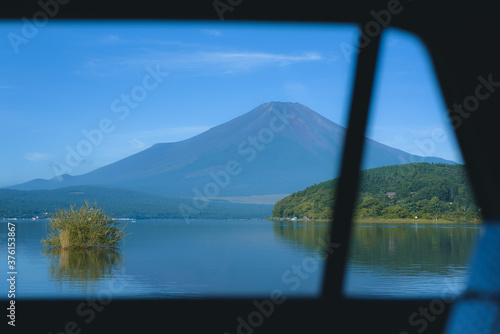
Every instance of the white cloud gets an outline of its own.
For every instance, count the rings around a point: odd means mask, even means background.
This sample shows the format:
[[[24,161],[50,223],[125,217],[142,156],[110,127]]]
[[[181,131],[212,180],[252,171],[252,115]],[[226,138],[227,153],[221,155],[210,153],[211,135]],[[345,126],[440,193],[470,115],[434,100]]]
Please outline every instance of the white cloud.
[[[203,51],[185,54],[175,54],[165,57],[165,66],[171,69],[186,70],[194,70],[199,74],[215,73],[219,74],[236,73],[266,66],[286,66],[301,62],[317,61],[323,59],[319,53],[314,52],[310,52],[299,54],[283,54],[260,52],[222,51],[208,52]]]
[[[228,62],[226,61],[248,64],[275,63],[283,65],[298,62],[320,60],[323,58],[319,54],[314,52],[304,53],[300,55],[290,55],[269,53],[253,52],[212,52],[210,53],[201,53],[199,56],[202,62]]]
[[[392,38],[387,41],[387,46],[390,46],[388,47],[396,45],[398,43],[398,39],[394,38]]]
[[[122,41],[122,39],[118,36],[111,34],[110,35],[106,35],[101,38],[101,42],[106,43],[114,43]]]
[[[187,139],[206,131],[214,126],[185,126],[187,127],[164,128],[148,130],[136,133],[136,137],[139,137],[143,139],[152,143],[165,142],[173,142],[182,140]]]
[[[146,145],[145,143],[135,138],[131,139],[129,141],[132,145],[135,148],[140,149],[145,147]]]
[[[319,52],[305,52],[294,54],[285,54],[262,52],[236,51],[222,51],[162,52],[152,51],[147,49],[147,57],[143,54],[130,57],[125,57],[93,58],[86,61],[75,73],[78,74],[89,74],[100,76],[119,75],[134,70],[142,71],[147,65],[157,64],[171,71],[186,71],[193,72],[197,75],[236,73],[266,66],[288,66],[297,63],[325,60]]]
[[[49,160],[53,157],[51,155],[43,153],[37,152],[29,152],[24,155],[24,158],[31,161],[42,161]]]
[[[221,31],[216,29],[203,29],[200,31],[204,34],[212,36],[219,36],[221,35]]]

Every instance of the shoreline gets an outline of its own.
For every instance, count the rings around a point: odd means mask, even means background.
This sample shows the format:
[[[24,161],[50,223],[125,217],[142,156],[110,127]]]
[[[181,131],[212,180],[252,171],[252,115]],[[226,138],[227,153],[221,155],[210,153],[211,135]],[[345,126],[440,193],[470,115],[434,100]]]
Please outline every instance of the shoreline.
[[[395,224],[455,224],[478,225],[482,224],[482,220],[468,221],[455,221],[443,219],[436,220],[428,219],[396,218],[355,218],[353,221],[354,225],[363,224],[386,224],[390,223]],[[293,220],[281,220],[281,218],[271,217],[266,218],[194,218],[191,220],[236,220],[234,221],[243,220],[263,220],[279,222],[290,222],[313,223],[327,223],[331,222],[331,219],[309,219],[305,220],[301,219]],[[182,218],[136,218],[138,219],[130,218],[116,218],[113,220],[118,221],[149,220],[182,220]],[[23,218],[14,218],[4,219],[0,218],[0,222],[19,221],[48,221],[48,218],[41,219]]]
[[[456,221],[444,219],[432,220],[434,219],[429,219],[395,218],[391,219],[377,218],[362,218],[360,219],[354,219],[354,224],[362,224],[371,223],[375,224],[384,223],[409,224],[460,224],[477,225],[481,224],[481,220],[473,221]]]
[[[423,219],[401,218],[354,218],[353,221],[354,225],[361,224],[385,224],[389,223],[398,224],[460,224],[475,225],[479,225],[483,222],[481,220],[471,221],[455,221],[443,219],[434,220],[432,219]],[[266,218],[266,220],[274,221],[289,222],[301,222],[305,223],[310,222],[316,223],[317,222],[327,223],[331,221],[327,219],[312,219],[304,220],[300,219],[294,220],[282,220],[279,218],[272,217],[270,218]]]

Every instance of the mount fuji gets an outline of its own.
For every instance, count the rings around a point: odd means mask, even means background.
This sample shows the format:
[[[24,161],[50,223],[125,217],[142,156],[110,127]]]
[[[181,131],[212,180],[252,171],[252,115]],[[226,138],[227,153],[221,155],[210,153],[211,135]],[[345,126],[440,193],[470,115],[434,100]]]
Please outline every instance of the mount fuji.
[[[77,186],[93,186],[117,188],[161,195],[173,198],[212,198],[243,202],[252,198],[258,203],[259,197],[269,204],[285,196],[309,186],[338,176],[341,151],[346,129],[299,103],[271,102],[263,104],[240,116],[186,140],[170,143],[160,143],[133,155],[85,174],[76,176],[65,175],[49,180],[37,179],[8,188],[26,191],[56,189]],[[390,147],[367,138],[365,144],[365,154],[363,162],[363,169],[414,162],[455,163],[436,157],[421,157]]]

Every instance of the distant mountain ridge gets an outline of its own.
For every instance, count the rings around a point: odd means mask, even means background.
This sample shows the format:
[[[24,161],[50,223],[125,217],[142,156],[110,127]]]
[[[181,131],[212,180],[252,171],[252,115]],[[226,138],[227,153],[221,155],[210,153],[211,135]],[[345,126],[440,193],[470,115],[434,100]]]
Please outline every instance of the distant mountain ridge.
[[[10,187],[10,189],[29,190],[57,189],[72,186],[90,185],[102,187],[120,188],[156,194],[177,198],[201,198],[205,200],[220,197],[255,196],[292,193],[313,184],[337,177],[345,128],[331,121],[300,103],[270,102],[262,105],[234,119],[210,129],[194,137],[178,142],[156,144],[145,150],[116,162],[79,176],[62,175],[60,179],[44,180],[38,179]],[[416,156],[368,139],[365,148],[366,155],[363,168],[367,168],[406,163],[414,161],[454,163],[440,158]]]
[[[195,219],[199,218],[224,219],[238,219],[242,218],[251,219],[257,218],[261,219],[269,217],[272,209],[272,205],[240,204],[233,204],[226,201],[214,201],[202,211],[196,213],[191,211],[189,216],[184,215],[178,206],[182,204],[186,205],[190,203],[185,200],[167,198],[159,195],[127,190],[89,186],[73,186],[59,189],[50,190],[23,191],[6,189],[0,189],[0,218],[20,218],[29,219],[34,217],[49,218],[50,214],[61,208],[68,208],[72,205],[81,206],[86,201],[92,203],[96,202],[99,207],[103,207],[107,214],[120,218],[126,217],[137,219]]]

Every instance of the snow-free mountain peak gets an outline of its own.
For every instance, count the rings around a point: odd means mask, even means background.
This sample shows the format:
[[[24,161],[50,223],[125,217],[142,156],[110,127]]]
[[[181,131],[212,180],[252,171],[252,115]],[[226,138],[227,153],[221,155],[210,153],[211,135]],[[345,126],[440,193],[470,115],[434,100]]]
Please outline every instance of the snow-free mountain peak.
[[[313,184],[331,179],[337,176],[345,129],[300,103],[280,102],[269,102],[261,105],[248,112],[186,140],[170,143],[160,143],[138,153],[83,175],[51,180],[35,180],[9,188],[23,190],[53,189],[78,185],[95,185],[136,190],[180,198],[231,198],[268,195],[289,194]],[[439,158],[414,156],[402,151],[371,140],[366,140],[364,168],[407,163],[416,161],[431,162],[451,162]]]

